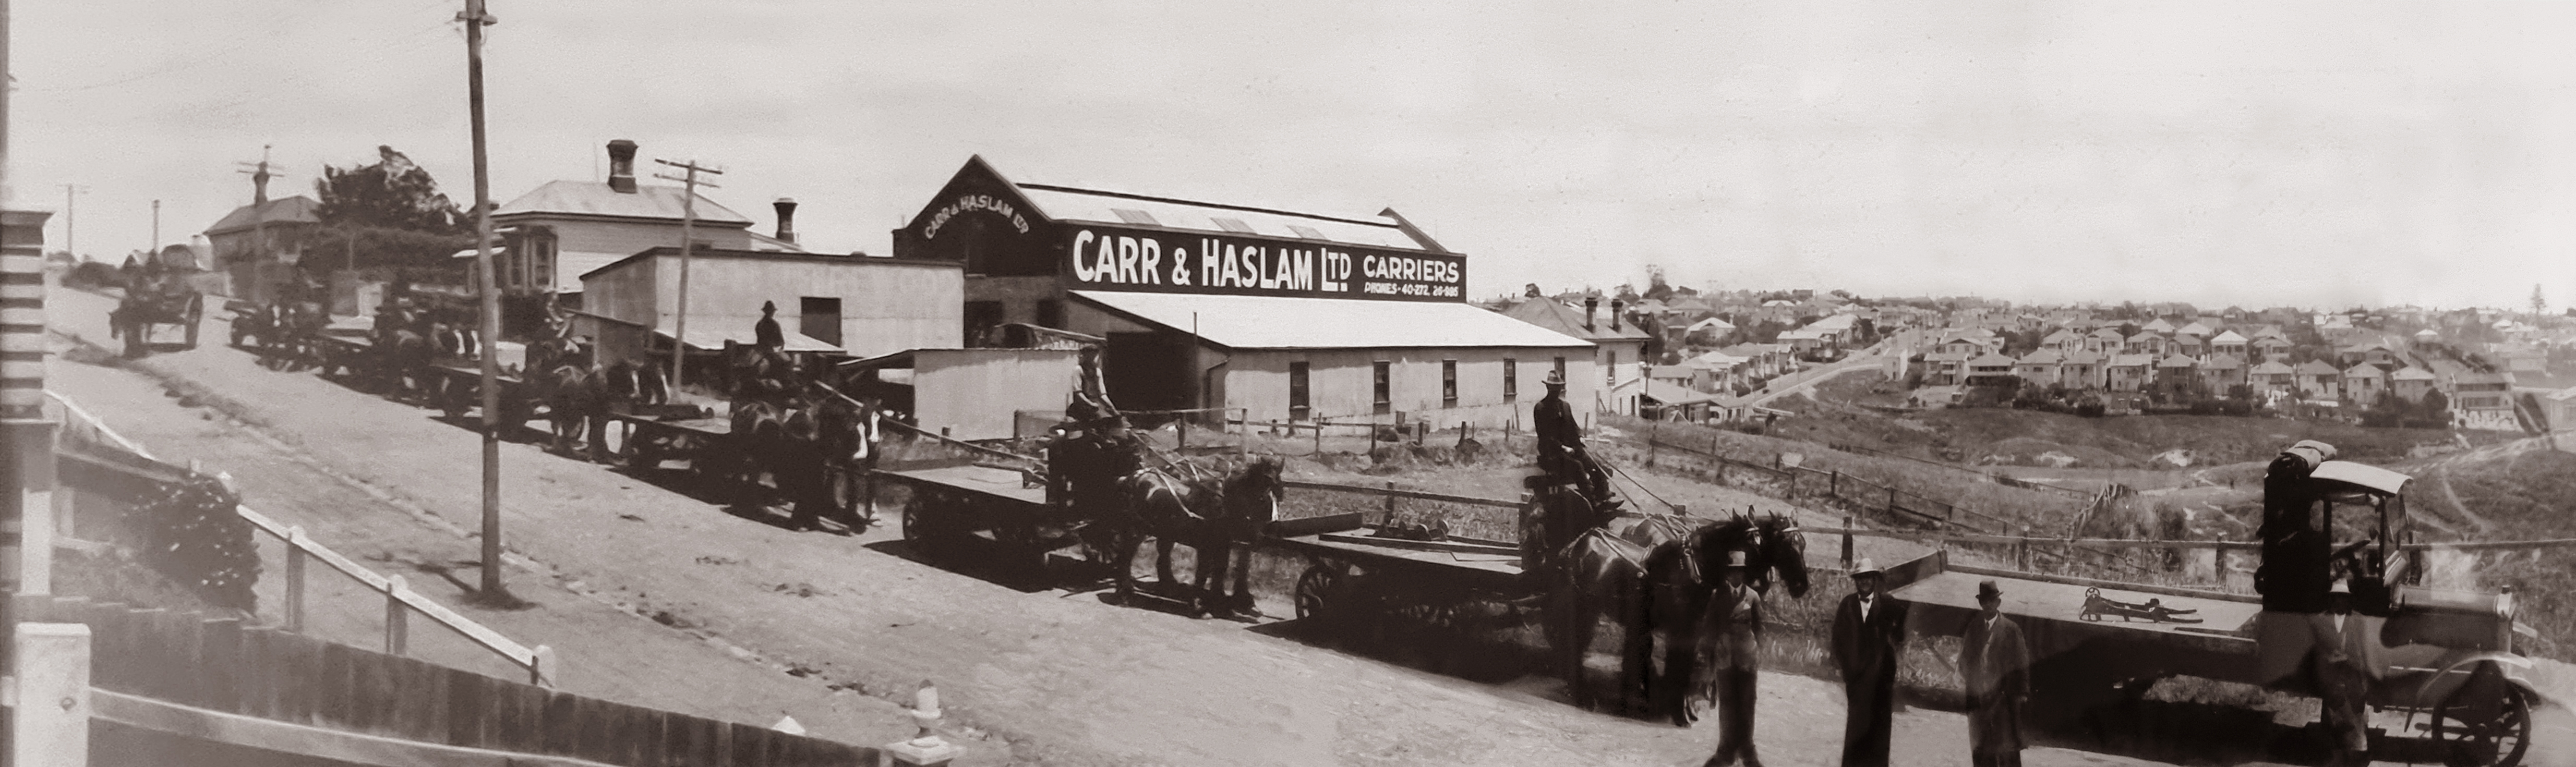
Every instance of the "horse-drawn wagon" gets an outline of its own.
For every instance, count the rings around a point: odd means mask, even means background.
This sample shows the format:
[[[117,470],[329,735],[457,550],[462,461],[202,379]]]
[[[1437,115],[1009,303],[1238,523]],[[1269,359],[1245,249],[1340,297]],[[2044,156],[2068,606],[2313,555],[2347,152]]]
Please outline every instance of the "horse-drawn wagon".
[[[154,270],[128,283],[122,300],[110,315],[111,332],[124,341],[124,354],[129,357],[139,357],[147,353],[155,330],[160,326],[177,326],[184,333],[184,348],[192,349],[196,346],[204,308],[204,297],[179,275]]]
[[[1044,573],[1049,555],[1075,548],[1086,561],[1103,561],[1108,541],[1083,539],[1080,523],[1048,503],[1043,483],[1031,481],[1032,473],[988,463],[877,471],[874,476],[906,489],[908,498],[900,510],[901,536],[914,551],[928,558],[953,560],[970,555],[969,548],[981,544],[991,561],[1007,572],[1033,578]]]
[[[2152,680],[2178,675],[2250,684],[2299,695],[2325,697],[2314,654],[2342,650],[2321,647],[2312,627],[2324,614],[2283,598],[2292,589],[2327,596],[2325,556],[2295,563],[2318,571],[2310,578],[2282,562],[2266,562],[2266,597],[1956,566],[1938,552],[1888,570],[1890,595],[1911,607],[1911,625],[1926,635],[1957,635],[1980,610],[1974,595],[1979,580],[1997,581],[2003,596],[2000,609],[2022,627],[2034,660],[2032,682],[2054,712],[2094,711],[2145,691]],[[2351,662],[2372,667],[2362,700],[2380,715],[2368,719],[2371,756],[2383,760],[2508,767],[2526,755],[2532,732],[2531,709],[2542,699],[2523,673],[2531,663],[2514,652],[2514,595],[2425,587],[2420,556],[2429,546],[2410,543],[2404,526],[2403,475],[2359,464],[2320,460],[2311,472],[2272,483],[2299,493],[2282,511],[2293,521],[2312,519],[2313,531],[2332,534],[2334,509],[2360,507],[2376,517],[2344,530],[2369,529],[2369,537],[2332,549],[2348,577],[2352,620],[2364,635]],[[2265,559],[2302,559],[2271,548]]]

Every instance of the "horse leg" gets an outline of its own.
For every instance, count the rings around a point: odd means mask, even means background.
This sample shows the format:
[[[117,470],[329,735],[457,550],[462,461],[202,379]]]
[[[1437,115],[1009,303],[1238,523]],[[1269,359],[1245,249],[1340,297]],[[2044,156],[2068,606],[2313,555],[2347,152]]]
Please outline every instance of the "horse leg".
[[[1592,708],[1592,696],[1584,678],[1585,660],[1592,637],[1594,617],[1584,593],[1584,584],[1577,582],[1568,584],[1556,601],[1560,604],[1555,622],[1559,624],[1558,633],[1561,640],[1558,654],[1569,695],[1577,708],[1588,709]]]
[[[1143,540],[1142,532],[1131,527],[1114,533],[1110,561],[1116,585],[1116,592],[1123,604],[1133,598],[1135,588],[1133,570],[1133,560]]]
[[[1615,596],[1620,613],[1620,620],[1623,636],[1621,657],[1622,661],[1620,687],[1623,708],[1632,711],[1650,707],[1652,686],[1650,680],[1654,640],[1649,607],[1653,586],[1641,577],[1625,583]]]
[[[1159,584],[1169,584],[1175,580],[1172,570],[1172,555],[1176,542],[1172,535],[1157,533],[1156,538],[1156,570]]]

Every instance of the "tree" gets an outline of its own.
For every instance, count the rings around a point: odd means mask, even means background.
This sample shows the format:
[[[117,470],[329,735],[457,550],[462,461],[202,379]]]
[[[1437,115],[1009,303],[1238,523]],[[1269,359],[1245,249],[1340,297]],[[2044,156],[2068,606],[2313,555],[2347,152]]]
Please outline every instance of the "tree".
[[[2533,315],[2540,315],[2544,313],[2547,303],[2541,285],[2536,282],[2529,300]]]
[[[1659,265],[1647,265],[1647,271],[1650,287],[1641,295],[1645,298],[1660,301],[1668,300],[1674,289],[1668,284],[1665,269]]]
[[[344,168],[326,166],[315,185],[320,204],[315,213],[326,227],[366,227],[407,230],[437,234],[464,234],[470,226],[456,204],[440,191],[431,176],[401,153],[388,146],[379,146],[379,161],[374,164]]]
[[[1534,283],[1528,283],[1525,287],[1523,297],[1528,298],[1538,298],[1543,297],[1543,293],[1539,286]]]

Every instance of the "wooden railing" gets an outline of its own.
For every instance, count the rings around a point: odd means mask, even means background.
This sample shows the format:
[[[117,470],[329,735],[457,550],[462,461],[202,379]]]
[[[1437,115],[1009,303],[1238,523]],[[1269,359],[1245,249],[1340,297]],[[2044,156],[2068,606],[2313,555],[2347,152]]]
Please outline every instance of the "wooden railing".
[[[556,652],[543,644],[531,649],[408,588],[402,576],[382,576],[308,537],[300,527],[287,526],[245,505],[236,505],[236,513],[256,529],[286,543],[283,624],[287,631],[302,632],[305,626],[307,561],[318,560],[384,597],[385,617],[383,644],[386,653],[399,656],[408,651],[410,615],[416,612],[472,641],[525,672],[532,685],[556,686],[561,666]],[[61,405],[66,415],[64,436],[79,440],[101,441],[159,465],[161,470],[126,467],[114,462],[94,462],[97,467],[134,475],[146,481],[167,482],[185,471],[160,461],[139,445],[122,436],[68,398],[48,390],[47,395]]]

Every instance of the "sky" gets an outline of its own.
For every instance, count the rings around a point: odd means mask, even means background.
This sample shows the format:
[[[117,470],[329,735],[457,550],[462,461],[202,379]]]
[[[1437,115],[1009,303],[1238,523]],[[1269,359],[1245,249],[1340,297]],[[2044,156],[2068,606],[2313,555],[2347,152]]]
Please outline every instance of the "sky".
[[[1472,295],[1635,283],[1657,265],[1677,284],[1723,289],[1842,288],[1863,295],[1979,295],[2027,302],[2154,301],[2331,308],[2381,304],[2526,306],[2537,283],[2556,309],[2576,296],[2576,33],[2576,4],[1841,2],[972,2],[492,0],[486,66],[491,197],[502,203],[551,179],[603,179],[608,139],[636,140],[644,159],[696,160],[725,170],[707,196],[770,227],[770,199],[799,199],[796,227],[813,250],[888,254],[890,238],[974,154],[1015,180],[1360,217],[1391,206],[1467,257]],[[152,201],[160,200],[160,242],[196,234],[252,195],[242,164],[269,155],[283,170],[271,195],[308,194],[322,167],[372,163],[380,143],[407,153],[462,204],[473,197],[461,0],[25,1],[13,3],[7,191],[12,207],[56,210],[46,243],[110,260],[153,243]]]

